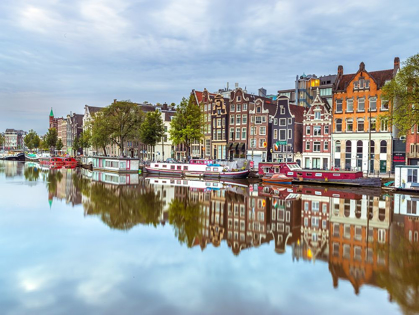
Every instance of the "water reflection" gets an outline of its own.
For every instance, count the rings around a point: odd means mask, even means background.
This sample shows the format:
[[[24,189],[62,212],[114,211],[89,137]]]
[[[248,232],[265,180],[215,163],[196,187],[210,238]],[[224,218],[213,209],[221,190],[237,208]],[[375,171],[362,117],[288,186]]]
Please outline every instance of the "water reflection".
[[[367,192],[354,189],[345,189],[299,186],[287,187],[261,186],[244,182],[146,177],[135,175],[105,173],[76,169],[43,170],[34,165],[20,163],[10,169],[0,162],[0,172],[7,174],[23,174],[27,181],[44,181],[48,191],[48,200],[63,200],[71,206],[82,205],[85,216],[95,216],[112,229],[128,231],[139,225],[150,225],[155,227],[168,224],[175,238],[185,247],[199,249],[205,252],[212,245],[216,250],[224,244],[231,255],[238,256],[252,248],[266,247],[277,257],[286,257],[286,252],[295,263],[295,268],[299,268],[305,262],[321,264],[322,268],[328,270],[330,286],[340,289],[342,282],[351,284],[355,294],[361,294],[364,286],[386,289],[389,295],[389,300],[397,303],[405,314],[419,313],[419,197],[401,194],[385,195],[376,190]]]

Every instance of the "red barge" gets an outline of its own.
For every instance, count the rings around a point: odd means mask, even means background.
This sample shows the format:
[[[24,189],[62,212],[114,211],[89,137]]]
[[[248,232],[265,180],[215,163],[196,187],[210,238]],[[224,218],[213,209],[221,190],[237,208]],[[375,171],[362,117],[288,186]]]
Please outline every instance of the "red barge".
[[[277,173],[283,174],[294,179],[292,182],[295,183],[324,184],[349,185],[356,186],[381,187],[381,179],[376,177],[372,178],[363,178],[363,171],[352,171],[330,170],[307,170],[303,169],[296,163],[287,163],[283,162],[279,163],[265,163],[259,163],[258,172],[259,176],[271,176]]]

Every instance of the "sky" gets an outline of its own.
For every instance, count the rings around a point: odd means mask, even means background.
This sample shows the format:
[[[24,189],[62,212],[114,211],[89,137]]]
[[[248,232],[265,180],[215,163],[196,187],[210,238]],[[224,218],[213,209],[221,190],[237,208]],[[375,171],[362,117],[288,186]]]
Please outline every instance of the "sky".
[[[214,92],[230,83],[231,88],[237,83],[251,93],[255,93],[263,86],[270,95],[281,89],[293,88],[296,75],[306,74],[327,75],[336,73],[338,65],[343,65],[345,74],[356,72],[362,60],[369,71],[393,68],[394,57],[398,56],[403,61],[419,52],[419,21],[417,17],[419,6],[417,0],[339,0],[298,1],[290,0],[233,0],[229,1],[213,0],[32,0],[1,0],[0,5],[0,131],[10,128],[27,130],[32,129],[43,135],[47,130],[49,113],[52,106],[56,117],[61,117],[73,112],[83,114],[85,104],[96,106],[108,106],[114,99],[156,103],[178,103],[194,89]]]

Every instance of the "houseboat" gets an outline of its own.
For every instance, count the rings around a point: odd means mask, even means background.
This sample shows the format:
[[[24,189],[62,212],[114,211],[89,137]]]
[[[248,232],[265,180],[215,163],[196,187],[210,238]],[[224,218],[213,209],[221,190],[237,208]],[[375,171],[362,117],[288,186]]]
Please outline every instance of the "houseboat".
[[[214,162],[213,160],[201,159],[191,159],[189,162],[189,164],[193,164],[206,165],[213,164]]]
[[[395,178],[394,187],[398,190],[404,190],[414,192],[419,192],[419,182],[418,177],[419,169],[419,165],[399,165],[395,167]]]
[[[151,163],[150,166],[145,167],[146,171],[150,174],[155,174],[169,176],[177,176],[200,177],[223,178],[247,178],[250,170],[241,170],[236,171],[230,170],[227,166],[223,166],[215,164],[186,164],[178,163],[180,164],[164,163]]]
[[[296,163],[285,163],[285,162],[269,166],[267,171],[267,166],[262,163],[259,166],[259,174],[267,174],[280,173],[293,178],[293,183],[331,184],[359,186],[377,187],[381,187],[381,179],[376,177],[372,178],[363,178],[363,171],[351,171],[329,170],[304,170]]]
[[[64,159],[63,157],[63,161],[65,165],[66,166],[77,166],[77,160],[71,157],[65,157]]]
[[[121,173],[138,173],[139,167],[139,159],[128,158],[122,157],[114,157],[92,156],[91,161],[93,170],[100,171],[114,172]]]
[[[50,166],[55,167],[60,166],[58,167],[62,167],[64,164],[63,159],[58,157],[43,157],[39,158],[39,163],[42,165]]]

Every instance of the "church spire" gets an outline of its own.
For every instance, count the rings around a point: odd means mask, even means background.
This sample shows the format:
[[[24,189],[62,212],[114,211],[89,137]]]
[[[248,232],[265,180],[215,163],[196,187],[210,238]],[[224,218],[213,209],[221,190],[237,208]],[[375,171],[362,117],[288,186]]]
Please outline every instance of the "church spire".
[[[53,110],[51,106],[50,116],[49,114],[50,117],[54,117]]]

